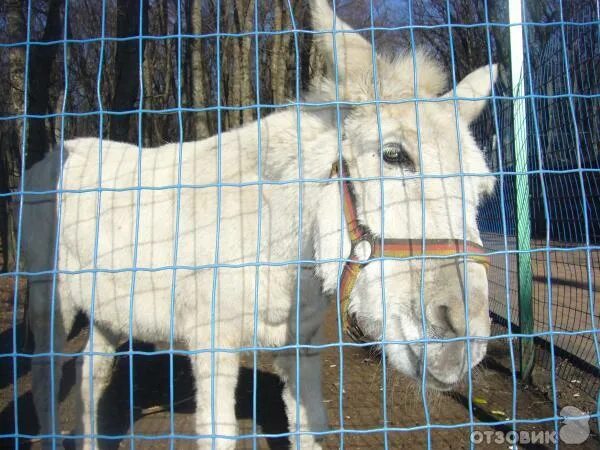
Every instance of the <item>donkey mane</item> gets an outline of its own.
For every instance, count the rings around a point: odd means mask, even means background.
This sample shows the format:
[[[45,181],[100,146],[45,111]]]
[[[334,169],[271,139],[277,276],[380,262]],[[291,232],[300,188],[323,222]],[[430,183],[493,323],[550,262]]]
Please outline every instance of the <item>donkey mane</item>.
[[[426,99],[435,98],[445,92],[447,85],[447,76],[445,72],[431,57],[425,50],[418,49],[414,53],[406,52],[393,57],[385,56],[378,56],[376,63],[376,77],[370,60],[350,85],[346,84],[343,89],[339,89],[335,79],[335,69],[331,67],[327,68],[328,73],[314,78],[305,97],[309,102],[334,102],[336,98],[340,101],[357,102],[371,102],[376,99],[394,101],[403,101],[414,98]],[[417,76],[415,86],[415,73]]]

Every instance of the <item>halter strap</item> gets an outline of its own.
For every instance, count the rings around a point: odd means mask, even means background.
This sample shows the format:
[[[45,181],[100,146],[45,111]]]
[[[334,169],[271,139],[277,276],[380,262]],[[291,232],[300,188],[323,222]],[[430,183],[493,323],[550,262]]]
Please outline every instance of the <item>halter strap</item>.
[[[464,241],[460,239],[425,239],[425,248],[423,248],[423,239],[408,239],[382,238],[374,233],[365,225],[359,221],[356,206],[356,199],[354,187],[350,180],[343,179],[343,205],[345,220],[351,243],[351,251],[340,278],[339,296],[344,330],[355,338],[362,333],[356,323],[350,320],[348,309],[350,301],[350,297],[361,270],[373,260],[377,258],[406,258],[420,256],[460,257],[465,255],[469,261],[481,264],[487,269],[491,263],[484,247],[472,241]],[[341,171],[337,161],[332,166],[330,178],[336,177],[343,178],[349,173],[346,161],[342,159]],[[358,244],[367,241],[372,251],[366,260],[360,260],[355,251]]]

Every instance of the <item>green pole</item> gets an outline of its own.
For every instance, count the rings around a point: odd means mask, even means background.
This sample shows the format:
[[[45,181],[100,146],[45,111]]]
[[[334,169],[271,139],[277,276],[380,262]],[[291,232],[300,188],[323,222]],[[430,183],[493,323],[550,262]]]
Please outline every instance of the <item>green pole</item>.
[[[519,320],[521,334],[532,334],[534,330],[532,300],[532,275],[530,246],[531,232],[529,200],[528,165],[527,157],[528,153],[527,142],[526,111],[526,105],[524,97],[523,42],[522,11],[522,0],[509,0],[511,67],[513,102],[513,130],[516,177],[516,198],[517,242],[518,256],[517,260],[518,278]],[[520,359],[519,363],[521,379],[526,380],[530,378],[535,362],[535,350],[532,336],[519,338]]]

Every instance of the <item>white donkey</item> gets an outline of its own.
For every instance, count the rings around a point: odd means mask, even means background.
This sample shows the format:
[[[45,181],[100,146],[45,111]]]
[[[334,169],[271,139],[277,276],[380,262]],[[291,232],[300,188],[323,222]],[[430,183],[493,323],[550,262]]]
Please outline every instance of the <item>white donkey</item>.
[[[322,401],[318,344],[325,311],[333,298],[342,296],[344,314],[350,314],[369,339],[387,341],[383,348],[392,367],[437,389],[449,389],[483,358],[489,333],[488,290],[476,219],[478,203],[495,183],[468,129],[483,108],[496,72],[492,66],[476,70],[444,96],[445,79],[438,66],[420,53],[392,59],[375,56],[377,83],[373,83],[373,47],[357,33],[335,33],[337,84],[334,75],[334,36],[330,31],[316,37],[329,59],[330,78],[320,80],[305,98],[318,101],[345,100],[355,106],[342,108],[338,131],[335,107],[291,107],[243,127],[202,141],[142,149],[131,145],[89,138],[66,141],[63,155],[54,151],[27,172],[23,228],[23,247],[29,272],[41,272],[30,278],[30,316],[35,337],[35,352],[47,354],[33,358],[33,394],[43,434],[59,434],[57,398],[51,398],[51,378],[56,395],[61,374],[61,358],[54,358],[54,378],[50,374],[48,352],[60,352],[76,312],[82,310],[91,318],[91,333],[76,375],[82,406],[78,446],[93,447],[98,400],[111,375],[111,352],[131,335],[144,341],[173,341],[176,348],[190,350],[196,386],[198,448],[234,449],[237,429],[234,407],[240,348],[289,346],[275,353],[278,370],[286,383],[284,393],[293,445],[319,449],[318,432],[327,430],[328,422]],[[313,0],[314,29],[331,31],[335,16],[325,0]],[[335,19],[337,31],[352,31],[341,19]],[[296,344],[301,360],[296,374]],[[367,101],[382,99],[378,107]],[[426,255],[420,255],[423,238]]]

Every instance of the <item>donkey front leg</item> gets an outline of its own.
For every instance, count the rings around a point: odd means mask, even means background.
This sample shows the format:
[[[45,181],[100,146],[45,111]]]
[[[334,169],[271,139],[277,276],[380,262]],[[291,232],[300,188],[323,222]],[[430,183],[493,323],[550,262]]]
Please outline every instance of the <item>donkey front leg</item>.
[[[238,353],[217,352],[213,353],[203,353],[192,356],[192,362],[196,386],[196,433],[198,437],[198,449],[209,449],[228,450],[235,449],[238,432],[237,420],[235,413],[235,393],[238,376],[239,357]]]
[[[322,448],[317,442],[323,439],[323,435],[304,434],[307,432],[322,432],[328,430],[328,419],[322,396],[321,379],[321,363],[320,352],[312,349],[302,349],[300,352],[299,371],[296,363],[297,353],[292,350],[278,355],[275,362],[277,369],[285,384],[283,396],[288,416],[290,436],[290,441],[292,448],[317,450]],[[300,401],[298,405],[298,390],[300,395]],[[296,417],[299,412],[299,419]]]
[[[82,361],[78,361],[76,365],[76,384],[79,388],[78,409],[78,420],[76,433],[81,439],[76,439],[76,447],[86,450],[94,448],[99,448],[96,442],[98,431],[98,403],[106,387],[111,380],[114,358],[110,353],[114,353],[119,343],[118,338],[90,323],[90,334],[88,341],[81,357]],[[96,353],[107,353],[110,355],[101,355]]]

